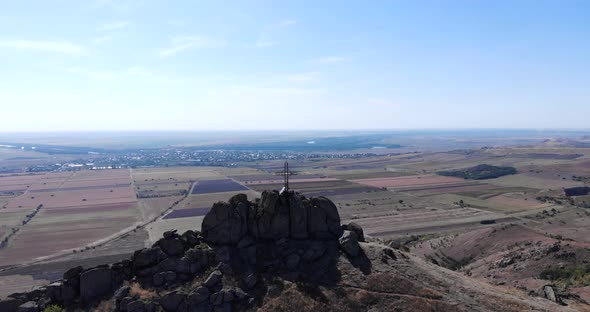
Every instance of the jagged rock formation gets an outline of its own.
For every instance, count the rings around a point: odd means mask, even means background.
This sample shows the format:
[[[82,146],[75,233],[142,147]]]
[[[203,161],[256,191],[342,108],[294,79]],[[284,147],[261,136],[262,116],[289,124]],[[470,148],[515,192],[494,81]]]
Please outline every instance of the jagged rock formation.
[[[216,203],[204,219],[202,225],[202,234],[204,241],[214,248],[225,272],[243,272],[247,275],[257,272],[298,272],[316,280],[323,278],[330,273],[334,261],[338,256],[338,241],[343,232],[337,208],[330,200],[324,197],[308,199],[298,193],[290,192],[264,191],[258,200],[251,202],[242,194],[234,196],[227,203],[223,202]],[[355,244],[358,251],[358,241],[345,243],[348,245]]]
[[[244,194],[233,196],[228,203],[222,202],[216,203],[210,212],[205,218],[202,225],[203,236],[208,243],[219,245],[235,245],[248,236],[260,240],[301,239],[327,240],[339,238],[342,234],[339,215],[336,206],[329,199],[322,197],[308,199],[298,193],[288,192],[281,194],[277,191],[264,191],[260,199],[254,202],[249,202]]]
[[[197,232],[189,231],[180,236],[174,231],[169,231],[158,241],[152,247],[136,251],[132,259],[88,269],[77,267],[70,269],[63,274],[63,279],[29,293],[10,295],[7,300],[0,302],[0,311],[21,311],[21,305],[36,306],[38,310],[50,304],[57,304],[68,307],[85,307],[90,306],[106,296],[112,295],[124,282],[137,281],[143,284],[156,286],[180,284],[193,278],[198,273],[216,263],[214,252],[207,246],[201,244],[202,239]],[[32,312],[36,308],[27,308]]]
[[[73,268],[64,273],[63,279],[28,293],[14,294],[0,302],[0,312],[38,312],[51,304],[58,304],[70,311],[93,311],[99,303],[101,311],[142,312],[209,311],[489,311],[495,310],[518,311],[532,309],[558,311],[567,309],[548,300],[538,298],[526,299],[518,295],[446,270],[384,245],[366,236],[359,225],[352,223],[341,226],[336,206],[326,198],[307,198],[296,193],[264,192],[259,200],[251,202],[242,194],[234,196],[227,202],[216,203],[203,221],[202,232],[188,231],[180,235],[173,229],[151,247],[139,250],[128,260],[89,269]]]

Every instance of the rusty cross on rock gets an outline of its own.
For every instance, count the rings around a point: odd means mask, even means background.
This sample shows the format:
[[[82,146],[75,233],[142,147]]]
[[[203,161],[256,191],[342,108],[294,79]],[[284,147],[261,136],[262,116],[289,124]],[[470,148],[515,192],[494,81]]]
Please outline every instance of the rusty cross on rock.
[[[280,192],[281,194],[289,190],[289,176],[293,175],[297,175],[297,173],[292,171],[289,171],[289,166],[287,161],[285,161],[284,166],[284,170],[281,172],[275,172],[276,175],[282,175],[284,178],[284,186]]]

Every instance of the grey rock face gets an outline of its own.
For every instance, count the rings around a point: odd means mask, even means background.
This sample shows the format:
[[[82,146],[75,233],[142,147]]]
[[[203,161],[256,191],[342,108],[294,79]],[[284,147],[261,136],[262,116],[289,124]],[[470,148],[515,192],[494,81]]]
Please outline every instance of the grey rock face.
[[[78,278],[81,273],[82,273],[83,269],[83,267],[82,266],[78,266],[73,268],[72,268],[64,272],[63,277],[64,279],[71,280],[75,278]]]
[[[217,271],[212,272],[205,281],[203,285],[210,288],[220,283],[223,275],[222,274],[220,271],[216,270]]]
[[[79,280],[78,283],[78,288],[76,288],[70,283],[66,280],[62,285],[60,293],[61,293],[61,297],[62,301],[66,303],[66,304],[72,302],[79,294]]]
[[[345,225],[342,225],[342,229],[345,230],[351,231],[356,233],[359,242],[365,242],[364,232],[361,226],[356,223],[352,222]]]
[[[316,242],[311,242],[309,246],[305,251],[303,255],[303,259],[306,261],[311,262],[309,261],[314,261],[322,256],[325,252],[325,248],[323,244]]]
[[[183,309],[186,304],[185,299],[186,301],[186,295],[176,291],[167,294],[161,297],[160,304],[165,312],[175,312],[183,310]]]
[[[128,304],[134,301],[135,301],[135,299],[131,297],[123,297],[118,303],[118,308],[122,311],[126,311]]]
[[[180,256],[184,254],[184,243],[180,237],[172,237],[168,238],[164,238],[157,242],[159,246],[166,255],[174,257]]]
[[[342,234],[342,228],[341,228],[339,215],[335,204],[325,197],[319,197],[310,199],[312,206],[309,211],[308,222],[308,230],[311,238],[328,240],[331,239],[338,239]]]
[[[249,273],[251,274],[247,274],[243,279],[243,282],[246,289],[250,289],[254,288],[257,283],[258,279],[256,275],[253,273]]]
[[[288,238],[290,225],[289,224],[289,206],[281,204],[281,199],[277,191],[263,191],[261,195],[259,206],[255,209],[254,219],[251,221],[254,229],[253,236],[260,239],[275,239]]]
[[[230,312],[232,311],[230,303],[222,303],[222,304],[215,306],[213,311],[216,312]]]
[[[107,267],[99,267],[87,271],[82,273],[80,277],[80,297],[82,302],[86,303],[91,302],[96,299],[109,293],[112,291],[112,283],[111,285],[112,278],[111,269]]]
[[[238,194],[236,195],[235,195],[230,198],[229,202],[232,207],[236,207],[241,203],[243,203],[247,205],[249,204],[248,202],[247,195],[245,194]]]
[[[208,288],[202,286],[193,291],[188,297],[188,301],[189,307],[200,305],[208,301],[210,294],[210,292]]]
[[[294,271],[298,267],[300,260],[300,256],[296,254],[292,254],[288,256],[286,260],[286,266],[289,270]]]
[[[552,285],[546,285],[543,287],[543,291],[547,299],[557,303],[561,303],[561,299],[560,298],[555,291],[554,286]]]
[[[46,287],[46,296],[52,300],[53,301],[57,302],[61,302],[62,300],[62,292],[61,294],[62,288],[62,282],[54,282],[47,286]]]
[[[134,301],[133,301],[127,304],[126,308],[127,310],[127,312],[144,312],[145,310],[145,305],[142,301],[138,300]]]
[[[219,305],[223,303],[223,297],[224,295],[222,291],[218,292],[211,294],[209,300],[212,305]]]
[[[308,221],[308,215],[309,205],[307,201],[305,205],[300,196],[289,196],[290,230],[290,237],[296,239],[307,239],[308,237],[307,227]]]
[[[0,311],[13,312],[17,312],[20,305],[23,304],[22,300],[14,298],[6,298],[8,299],[1,300],[0,303]]]
[[[349,231],[344,231],[344,234],[340,238],[339,240],[341,248],[350,256],[355,257],[359,254],[360,250],[360,246],[358,242],[357,234],[355,232]]]
[[[151,248],[144,249],[134,255],[133,261],[133,265],[135,269],[140,269],[155,265],[164,259],[167,258],[166,254],[162,251],[160,247],[153,247]]]
[[[128,286],[122,286],[116,291],[114,295],[115,299],[121,299],[124,297],[128,296],[128,295],[130,291],[130,287]]]
[[[33,301],[30,301],[23,304],[18,307],[18,312],[39,312],[39,307],[37,303]]]
[[[153,282],[154,286],[160,286],[166,283],[168,283],[172,282],[176,279],[177,275],[175,272],[171,271],[164,271],[166,272],[161,272],[154,275],[153,278]]]
[[[230,203],[219,202],[214,204],[212,208],[205,217],[202,223],[202,231],[204,239],[209,243],[222,245],[233,244],[237,244],[240,240],[247,232],[247,210],[242,202],[239,204],[240,208],[232,206]]]
[[[175,229],[171,229],[173,230],[165,231],[163,234],[164,239],[167,239],[172,238],[177,235],[177,230]]]
[[[202,225],[203,235],[206,241],[215,245],[237,245],[241,249],[248,247],[251,243],[248,238],[277,241],[283,239],[306,239],[337,240],[343,233],[337,208],[329,199],[322,197],[307,199],[298,193],[288,192],[281,194],[277,191],[263,191],[259,200],[255,203],[248,202],[246,196],[242,194],[237,195],[231,198],[229,203],[221,202],[214,204],[212,210],[206,215]]]

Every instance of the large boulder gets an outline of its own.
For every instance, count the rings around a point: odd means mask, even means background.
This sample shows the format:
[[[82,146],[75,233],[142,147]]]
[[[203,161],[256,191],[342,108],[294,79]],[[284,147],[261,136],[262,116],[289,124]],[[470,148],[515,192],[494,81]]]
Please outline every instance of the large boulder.
[[[351,231],[344,231],[343,235],[341,236],[339,240],[341,248],[350,256],[352,257],[356,257],[360,252],[360,246],[358,241],[358,237],[356,233]]]
[[[186,251],[184,257],[180,260],[185,259],[189,264],[189,268],[191,273],[196,273],[200,271],[204,268],[208,266],[210,257],[213,257],[213,251],[208,249],[193,248]]]
[[[18,308],[18,312],[39,312],[39,307],[37,303],[33,301],[30,301],[23,304]]]
[[[162,251],[160,247],[154,247],[145,249],[136,252],[133,258],[133,265],[134,269],[138,270],[155,265],[167,258],[166,254]]]
[[[311,198],[310,200],[312,207],[310,207],[308,217],[308,229],[310,237],[312,238],[324,240],[337,239],[341,236],[343,231],[341,227],[339,214],[337,208],[333,202],[324,197],[320,197],[316,198]]]
[[[543,290],[544,294],[547,299],[557,303],[561,304],[562,302],[560,297],[555,290],[555,287],[552,285],[545,285],[544,287],[543,285]]]
[[[161,306],[164,311],[169,312],[186,311],[186,294],[177,291],[173,291],[161,297],[160,302]]]
[[[160,239],[157,243],[157,244],[166,255],[174,257],[182,256],[184,253],[185,248],[184,243],[184,242],[179,236],[177,237],[171,237]]]
[[[246,235],[248,228],[248,205],[243,202],[238,202],[237,206],[232,206],[232,204],[224,202],[219,202],[214,204],[212,208],[202,221],[202,235],[206,242],[216,245],[222,245],[237,244],[244,235]]]
[[[6,298],[8,299],[1,300],[0,303],[0,311],[11,312],[17,312],[20,305],[23,304],[23,301],[19,299],[13,298]]]
[[[189,295],[187,300],[189,305],[189,309],[193,307],[194,306],[202,305],[208,301],[209,299],[210,292],[208,288],[203,286],[201,286],[196,289]]]
[[[70,280],[79,279],[80,274],[82,273],[84,269],[83,268],[82,266],[76,266],[76,267],[69,269],[63,273],[63,279]]]
[[[145,310],[145,303],[140,300],[135,300],[137,301],[133,301],[127,304],[126,307],[127,312],[144,312]]]
[[[80,284],[80,275],[83,271],[83,267],[77,266],[66,271],[63,275],[63,282],[60,293],[62,301],[67,304],[75,300],[79,296]]]
[[[46,296],[50,299],[55,302],[61,302],[62,300],[62,287],[63,283],[61,281],[57,281],[52,283],[47,286],[46,287]]]
[[[80,276],[80,297],[83,303],[89,303],[99,298],[108,294],[112,291],[112,272],[110,268],[106,267],[98,267],[84,272]]]
[[[277,240],[283,238],[288,238],[290,234],[290,214],[288,204],[284,204],[282,201],[282,196],[276,191],[263,191],[261,195],[260,201],[252,220],[252,233],[256,238],[263,239],[270,239]]]
[[[357,234],[358,240],[360,242],[365,242],[364,232],[362,228],[359,224],[352,222],[349,223],[344,225],[342,225],[342,229],[354,232]]]
[[[211,288],[221,283],[223,275],[220,271],[216,270],[211,273],[210,274],[203,284],[203,286]]]
[[[240,255],[246,255],[246,249],[251,246],[244,244],[246,238],[252,237],[255,242],[266,241],[277,241],[285,239],[305,240],[309,239],[320,240],[336,240],[343,234],[338,210],[335,204],[325,197],[312,198],[308,200],[304,196],[294,192],[281,192],[275,191],[263,191],[260,198],[252,203],[248,201],[246,195],[240,194],[230,198],[229,203],[221,202],[214,204],[212,209],[205,217],[202,224],[202,235],[206,242],[216,245],[237,245],[240,250]],[[363,239],[362,228],[352,224],[354,231],[360,230],[358,238]]]

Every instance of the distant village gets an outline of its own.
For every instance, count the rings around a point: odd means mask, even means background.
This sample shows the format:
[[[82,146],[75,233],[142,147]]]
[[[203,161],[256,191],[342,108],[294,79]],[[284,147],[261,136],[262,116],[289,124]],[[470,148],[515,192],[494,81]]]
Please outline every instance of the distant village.
[[[377,156],[373,153],[316,153],[261,151],[254,152],[246,151],[229,151],[225,150],[195,151],[179,148],[167,148],[165,149],[150,149],[103,154],[91,153],[72,161],[57,163],[33,165],[26,168],[26,172],[35,172],[89,170],[103,170],[129,168],[141,168],[175,166],[204,166],[233,167],[259,161],[276,160],[330,159],[354,159]]]

